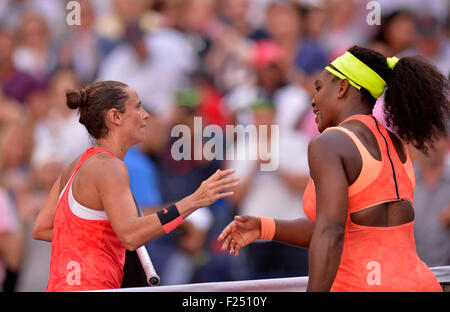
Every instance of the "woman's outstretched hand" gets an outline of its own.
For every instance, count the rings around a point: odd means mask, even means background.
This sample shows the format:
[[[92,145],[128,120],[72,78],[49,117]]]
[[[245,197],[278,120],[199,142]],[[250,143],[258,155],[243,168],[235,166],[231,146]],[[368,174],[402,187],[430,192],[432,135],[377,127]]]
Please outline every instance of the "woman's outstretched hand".
[[[190,195],[175,203],[181,216],[184,218],[186,217],[196,210],[200,208],[209,206],[218,200],[218,199],[232,196],[235,193],[231,190],[239,183],[239,177],[229,177],[236,171],[233,169],[221,170],[219,169],[207,179],[203,181],[196,191]]]
[[[218,199],[232,196],[234,193],[231,189],[238,185],[239,177],[229,177],[236,171],[233,169],[228,169],[226,170],[218,170],[206,180],[202,182],[198,189],[190,196],[195,203],[196,207],[204,207],[209,206],[218,200]]]
[[[259,218],[250,216],[235,216],[233,221],[228,225],[225,228],[219,236],[217,240],[220,242],[223,241],[222,247],[222,251],[228,249],[230,252],[230,254],[239,255],[239,250],[243,247],[247,245],[260,238],[261,232],[261,226]]]

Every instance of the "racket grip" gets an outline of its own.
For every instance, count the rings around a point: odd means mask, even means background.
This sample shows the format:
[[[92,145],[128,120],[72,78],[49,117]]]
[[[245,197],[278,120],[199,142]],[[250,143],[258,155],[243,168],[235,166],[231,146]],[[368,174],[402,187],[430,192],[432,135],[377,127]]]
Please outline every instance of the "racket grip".
[[[156,286],[160,283],[160,278],[156,272],[150,258],[146,249],[144,245],[135,250],[139,258],[145,273],[147,282],[150,286]]]

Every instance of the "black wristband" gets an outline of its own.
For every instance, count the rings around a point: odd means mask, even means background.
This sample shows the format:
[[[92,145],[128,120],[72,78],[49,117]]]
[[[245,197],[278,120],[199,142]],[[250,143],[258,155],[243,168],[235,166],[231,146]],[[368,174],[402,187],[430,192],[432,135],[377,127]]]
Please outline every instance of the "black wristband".
[[[172,204],[168,207],[158,211],[157,215],[165,232],[168,233],[172,231],[174,229],[184,221],[179,212],[175,204]]]

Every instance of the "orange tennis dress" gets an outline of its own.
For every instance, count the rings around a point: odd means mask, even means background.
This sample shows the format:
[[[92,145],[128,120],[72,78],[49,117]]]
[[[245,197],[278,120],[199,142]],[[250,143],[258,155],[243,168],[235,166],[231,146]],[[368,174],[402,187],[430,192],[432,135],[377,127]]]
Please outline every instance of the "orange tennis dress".
[[[89,148],[81,157],[75,171],[69,180],[63,191],[58,204],[54,221],[49,279],[46,291],[75,291],[120,288],[122,282],[126,248],[119,239],[112,228],[108,219],[100,220],[92,220],[79,217],[72,212],[69,199],[69,194],[73,180],[79,169],[88,158],[98,153],[106,152],[114,156],[109,150],[101,148]]]
[[[412,205],[415,185],[415,179],[412,163],[408,153],[406,163],[402,163],[396,152],[386,128],[382,125],[372,115],[354,115],[345,120],[341,124],[349,120],[358,120],[365,124],[376,137],[382,156],[381,161],[374,159],[354,133],[343,127],[328,127],[324,132],[335,130],[342,131],[350,137],[360,152],[362,159],[362,167],[359,177],[348,189],[349,202],[343,249],[337,274],[330,290],[339,292],[346,291],[360,292],[367,291],[430,291],[441,292],[442,288],[434,275],[428,267],[417,255],[414,237],[414,221],[397,226],[383,227],[362,226],[352,222],[350,214],[382,203],[403,200],[408,200]],[[305,214],[311,221],[316,222],[316,198],[314,182],[310,179],[303,197],[303,205]]]

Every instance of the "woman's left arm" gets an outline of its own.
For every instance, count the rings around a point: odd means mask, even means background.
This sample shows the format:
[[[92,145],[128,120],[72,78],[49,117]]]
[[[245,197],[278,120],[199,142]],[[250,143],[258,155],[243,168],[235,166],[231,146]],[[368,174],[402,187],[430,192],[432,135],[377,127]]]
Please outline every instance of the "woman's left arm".
[[[314,181],[316,193],[316,221],[309,249],[309,279],[307,291],[329,291],[333,283],[337,273],[343,249],[344,236],[348,207],[348,183],[342,158],[341,153],[343,146],[338,134],[333,131],[318,136],[311,141],[308,148],[308,158],[311,176]]]

